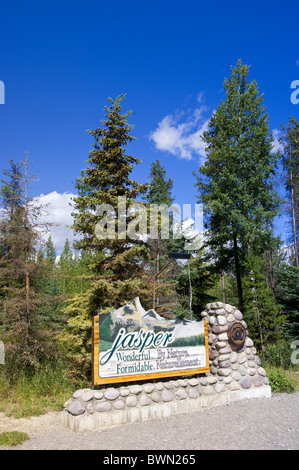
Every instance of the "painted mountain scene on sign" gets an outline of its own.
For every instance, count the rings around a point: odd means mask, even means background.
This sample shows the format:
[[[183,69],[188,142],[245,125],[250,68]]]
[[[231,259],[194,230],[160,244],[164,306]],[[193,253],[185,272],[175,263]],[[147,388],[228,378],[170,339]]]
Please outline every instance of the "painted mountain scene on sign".
[[[142,306],[138,296],[131,303],[124,306],[99,315],[99,328],[100,350],[107,350],[115,340],[121,328],[125,329],[126,333],[139,331],[141,328],[145,331],[153,331],[154,333],[165,332],[171,332],[174,338],[168,347],[181,347],[205,345],[204,325],[204,321],[198,322],[189,320],[182,317],[177,317],[174,319],[168,320],[160,316],[156,311],[152,309],[145,311]]]

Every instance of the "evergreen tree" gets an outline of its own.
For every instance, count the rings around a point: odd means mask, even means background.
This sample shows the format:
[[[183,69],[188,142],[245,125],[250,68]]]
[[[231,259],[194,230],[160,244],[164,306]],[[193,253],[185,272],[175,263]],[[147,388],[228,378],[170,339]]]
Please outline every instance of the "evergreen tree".
[[[118,307],[130,301],[142,292],[149,294],[147,285],[142,277],[144,262],[147,252],[145,245],[141,240],[131,240],[122,236],[132,218],[129,210],[139,197],[145,193],[147,185],[139,184],[129,177],[133,169],[140,161],[135,157],[125,153],[126,146],[135,139],[129,134],[133,127],[126,121],[132,112],[122,113],[121,105],[125,96],[119,96],[115,101],[109,99],[111,106],[105,107],[106,117],[102,122],[103,126],[89,132],[95,139],[93,149],[90,153],[87,168],[81,172],[81,176],[76,181],[76,188],[78,196],[74,199],[74,222],[73,229],[81,238],[76,242],[75,247],[92,253],[92,258],[90,266],[94,276],[92,287],[85,293],[74,296],[68,306],[66,311],[70,318],[69,323],[72,327],[62,339],[66,345],[69,340],[79,345],[78,357],[86,358],[90,367],[90,355],[89,344],[91,336],[91,318],[100,309]],[[109,204],[109,211],[116,229],[113,236],[100,238],[95,230],[98,223],[103,223],[103,214],[98,214],[97,207],[102,204]],[[125,214],[122,221],[117,217],[119,196],[125,197]],[[88,325],[88,334],[86,337],[86,325]],[[121,223],[124,228],[120,229]]]
[[[102,221],[102,215],[97,215],[97,207],[102,204],[107,204],[114,209],[113,217],[118,215],[119,196],[126,197],[126,211],[124,224],[125,230],[131,219],[129,215],[129,209],[136,202],[137,197],[145,193],[146,185],[139,184],[130,178],[130,174],[136,164],[141,163],[138,159],[125,153],[125,148],[134,138],[129,134],[134,126],[128,124],[126,119],[132,112],[121,114],[121,103],[124,97],[120,96],[114,101],[110,98],[111,108],[105,107],[106,119],[101,121],[104,127],[89,131],[95,140],[94,147],[90,154],[88,165],[76,182],[76,187],[78,195],[74,200],[74,231],[83,237],[75,243],[75,247],[94,252],[93,269],[98,276],[102,276],[95,288],[95,295],[101,303],[106,302],[105,293],[107,282],[115,284],[115,291],[120,293],[116,301],[121,302],[129,300],[133,293],[129,293],[128,282],[131,278],[137,280],[142,272],[142,261],[146,252],[143,242],[133,241],[119,236],[120,218],[115,218],[115,236],[101,239],[97,236],[95,228],[98,222]]]
[[[69,298],[78,293],[82,294],[88,290],[91,286],[89,281],[94,280],[95,276],[91,269],[92,264],[94,257],[92,253],[81,250],[73,250],[68,239],[66,239],[63,250],[58,262],[58,271],[62,292],[65,298]]]
[[[259,254],[267,250],[273,237],[271,229],[273,219],[279,211],[280,200],[274,188],[274,180],[278,156],[272,152],[273,138],[269,132],[268,117],[263,104],[263,95],[259,95],[258,88],[255,81],[248,83],[247,76],[250,68],[239,60],[236,66],[232,68],[230,78],[224,80],[225,98],[211,118],[208,131],[204,132],[203,139],[206,144],[207,159],[197,175],[197,187],[199,191],[199,201],[203,203],[207,219],[207,243],[217,256],[219,272],[233,266],[238,288],[239,308],[243,311],[242,275],[244,271],[244,260],[250,253]]]
[[[65,320],[62,314],[63,302],[62,291],[59,278],[59,270],[56,264],[56,250],[51,236],[49,236],[45,245],[45,254],[42,258],[40,251],[37,256],[37,259],[41,276],[35,283],[39,288],[40,305],[38,309],[39,321],[42,326],[43,323],[45,328],[49,328],[49,322],[51,325],[51,330],[54,332],[59,333],[61,329],[65,326]]]
[[[30,179],[28,172],[28,153],[26,159],[22,166],[10,161],[11,169],[3,173],[8,179],[2,181],[1,193],[2,197],[2,215],[0,223],[0,245],[3,249],[0,258],[0,278],[2,282],[2,290],[3,294],[0,300],[0,312],[1,336],[6,345],[7,359],[11,367],[7,367],[5,371],[12,374],[20,369],[31,370],[38,366],[39,362],[56,354],[52,342],[50,320],[48,316],[42,318],[39,314],[39,309],[44,301],[40,294],[40,285],[41,271],[39,262],[41,257],[37,256],[39,243],[42,235],[40,222],[41,214],[41,208],[28,196],[28,186]]]
[[[246,273],[243,279],[244,295],[244,318],[247,324],[250,335],[259,349],[264,353],[268,343],[276,343],[282,339],[282,328],[285,318],[281,310],[281,306],[277,305],[271,289],[267,286],[263,272],[263,264],[260,257],[252,254],[245,259],[245,267]]]
[[[3,170],[3,175],[6,179],[2,178],[1,183],[0,194],[2,210],[2,216],[1,220],[2,224],[2,233],[0,251],[1,256],[5,255],[9,249],[9,245],[6,245],[5,240],[8,241],[9,233],[14,231],[14,219],[18,213],[22,211],[22,193],[21,180],[22,176],[21,169],[21,164],[16,163],[12,158],[9,162],[10,166],[10,170]]]
[[[120,96],[114,101],[109,98],[111,104],[110,109],[105,105],[106,119],[100,122],[105,126],[88,132],[95,138],[94,147],[87,162],[89,166],[81,172],[81,176],[76,181],[76,188],[78,196],[74,198],[74,223],[73,228],[76,234],[81,235],[81,239],[75,242],[75,248],[80,249],[101,251],[108,248],[114,252],[103,262],[108,265],[113,257],[116,261],[117,256],[128,250],[128,242],[116,236],[112,239],[99,240],[95,232],[95,226],[102,218],[96,214],[97,206],[101,204],[108,204],[112,206],[117,214],[118,206],[118,198],[122,196],[127,198],[127,213],[130,206],[135,202],[137,197],[145,193],[146,187],[129,178],[133,167],[141,162],[136,157],[125,154],[125,147],[135,139],[129,134],[134,126],[127,123],[127,117],[131,115],[131,111],[121,115],[121,103],[125,96]],[[116,233],[120,222],[116,219]],[[99,270],[103,264],[101,259]]]
[[[282,161],[285,173],[285,184],[289,201],[289,210],[292,228],[292,235],[291,239],[294,244],[294,263],[296,267],[299,267],[299,245],[298,241],[299,237],[299,122],[297,121],[291,116],[287,126],[282,126],[282,128],[285,133],[280,139],[283,147],[283,156]]]
[[[3,176],[7,178],[7,179],[2,178],[1,181],[2,184],[0,192],[1,196],[1,202],[3,210],[8,210],[10,217],[12,217],[13,213],[21,208],[23,199],[22,198],[22,186],[21,188],[22,173],[21,169],[22,165],[20,163],[16,163],[12,158],[9,161],[10,166],[10,170],[3,170]]]
[[[285,334],[286,338],[293,340],[299,340],[299,269],[298,267],[285,264],[282,264],[278,270],[278,279],[277,296],[282,306],[284,314],[286,315]]]
[[[74,274],[73,270],[74,266],[73,257],[73,253],[68,239],[66,239],[63,250],[61,254],[58,262],[58,266],[59,276],[61,280],[63,294],[66,295],[73,291],[72,286],[77,284],[73,278]]]
[[[178,275],[176,289],[180,296],[180,304],[182,308],[178,308],[178,313],[189,318],[190,312],[190,283],[191,281],[192,303],[192,311],[197,321],[202,320],[201,313],[206,308],[206,304],[217,300],[214,296],[209,293],[215,282],[215,275],[211,271],[209,263],[209,257],[204,252],[203,248],[190,258],[190,267],[186,266],[182,268],[180,274]]]
[[[56,261],[56,251],[51,237],[50,235],[46,243],[46,257],[49,262],[53,267]]]
[[[172,197],[171,192],[173,188],[173,178],[166,178],[166,170],[164,166],[162,166],[159,160],[157,160],[151,164],[150,173],[150,180],[147,193],[145,198],[149,204],[165,204],[169,206],[174,202],[174,198]]]
[[[174,201],[171,193],[173,186],[173,178],[166,178],[166,171],[165,167],[161,165],[160,161],[157,160],[151,164],[149,180],[148,186],[148,190],[144,198],[148,204],[149,222],[153,214],[153,209],[154,205],[161,208],[164,206],[169,217],[169,225],[172,226],[172,219],[171,206]],[[166,239],[162,238],[161,234],[162,216],[161,212],[157,212],[157,217],[158,229],[155,237],[149,237],[146,244],[149,246],[150,260],[150,274],[153,279],[165,265],[169,258],[169,252],[174,251],[173,246],[179,242],[174,240],[173,241],[171,229],[169,226],[168,236],[171,238]],[[179,296],[175,295],[174,282],[174,278],[177,273],[177,266],[172,265],[163,273],[163,277],[157,279],[155,293],[155,308],[160,314],[167,316],[173,312]]]
[[[63,268],[71,266],[71,265],[73,261],[73,251],[72,251],[70,243],[68,239],[66,239],[63,250],[60,257],[59,262],[60,267]]]

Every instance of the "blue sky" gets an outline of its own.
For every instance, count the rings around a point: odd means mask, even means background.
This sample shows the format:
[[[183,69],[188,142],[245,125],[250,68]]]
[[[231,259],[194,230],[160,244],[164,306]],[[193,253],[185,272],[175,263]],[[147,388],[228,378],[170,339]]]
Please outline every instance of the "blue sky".
[[[148,178],[151,162],[158,158],[167,170],[167,175],[175,180],[173,194],[179,204],[196,204],[196,192],[192,172],[198,169],[203,157],[203,149],[199,138],[211,115],[224,97],[223,80],[230,75],[230,68],[240,58],[252,68],[248,79],[256,79],[268,111],[271,130],[280,130],[280,123],[287,123],[291,115],[299,120],[299,105],[291,104],[291,82],[299,79],[298,21],[298,2],[216,1],[208,3],[199,0],[121,1],[11,1],[0,4],[0,79],[5,85],[5,104],[0,106],[0,156],[1,168],[7,168],[9,158],[23,159],[25,149],[30,150],[31,171],[39,177],[32,190],[35,195],[50,193],[49,200],[56,199],[57,216],[65,219],[64,209],[60,205],[66,201],[65,193],[75,193],[74,182],[84,167],[93,142],[86,130],[98,127],[108,98],[127,93],[124,109],[134,111],[129,121],[136,126],[133,133],[137,140],[129,146],[130,153],[141,159],[142,163],[134,171],[133,176],[141,183]],[[277,220],[276,231],[286,238],[285,220]]]

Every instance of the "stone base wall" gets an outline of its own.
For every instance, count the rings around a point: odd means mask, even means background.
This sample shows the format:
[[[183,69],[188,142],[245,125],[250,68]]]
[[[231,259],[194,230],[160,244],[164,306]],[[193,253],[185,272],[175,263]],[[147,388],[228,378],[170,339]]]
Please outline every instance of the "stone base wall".
[[[208,321],[210,372],[196,377],[189,377],[172,380],[164,380],[125,386],[113,386],[100,390],[85,389],[76,391],[66,404],[62,416],[62,422],[74,431],[79,432],[98,429],[157,418],[164,418],[175,414],[196,411],[204,408],[226,404],[233,401],[249,398],[270,397],[271,391],[265,370],[261,367],[261,363],[253,344],[246,331],[247,336],[243,347],[237,351],[231,347],[228,337],[229,325],[237,321],[247,328],[240,311],[230,305],[217,302],[212,304],[208,304],[205,311],[200,315]]]

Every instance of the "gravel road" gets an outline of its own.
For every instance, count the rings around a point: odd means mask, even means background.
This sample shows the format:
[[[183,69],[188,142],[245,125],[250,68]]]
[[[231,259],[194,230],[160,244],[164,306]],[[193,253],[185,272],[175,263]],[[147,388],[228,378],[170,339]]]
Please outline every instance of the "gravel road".
[[[155,420],[86,433],[74,433],[60,423],[60,413],[52,412],[42,416],[25,419],[11,419],[0,413],[0,432],[13,430],[27,432],[31,439],[13,448],[17,450],[145,450],[256,450],[299,450],[299,393],[293,394],[274,394],[271,398],[246,400],[189,414],[182,414],[162,420]]]

